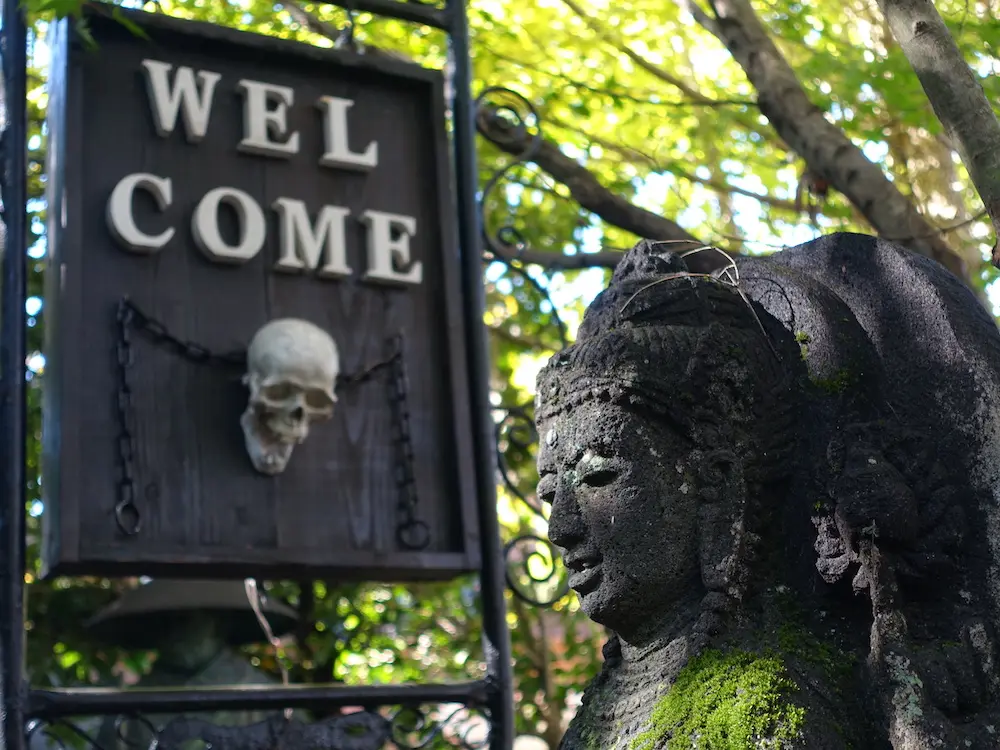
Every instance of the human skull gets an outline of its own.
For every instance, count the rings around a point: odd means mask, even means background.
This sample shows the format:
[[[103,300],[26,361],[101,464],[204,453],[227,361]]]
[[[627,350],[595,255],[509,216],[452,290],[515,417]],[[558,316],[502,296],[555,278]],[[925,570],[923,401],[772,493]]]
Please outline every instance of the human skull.
[[[294,446],[307,438],[311,422],[330,418],[336,402],[335,387],[339,369],[339,357],[335,341],[324,331],[306,320],[285,318],[271,321],[257,331],[250,343],[247,354],[247,373],[243,379],[250,391],[248,405],[241,418],[247,452],[256,471],[273,476],[285,470]]]

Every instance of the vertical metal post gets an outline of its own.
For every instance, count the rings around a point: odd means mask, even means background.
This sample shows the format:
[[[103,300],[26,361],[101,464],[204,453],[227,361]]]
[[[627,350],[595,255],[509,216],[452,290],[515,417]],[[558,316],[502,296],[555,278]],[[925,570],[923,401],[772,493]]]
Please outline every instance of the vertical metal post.
[[[3,0],[0,50],[2,54],[4,127],[0,147],[4,234],[2,241],[2,285],[0,289],[0,462],[0,689],[2,693],[2,712],[0,746],[4,750],[24,750],[26,684],[24,656],[25,485],[26,394],[25,389],[26,341],[25,301],[27,284],[26,183],[26,80],[27,44],[25,20],[19,0]]]
[[[514,739],[511,653],[504,595],[506,585],[500,543],[495,482],[495,433],[489,397],[490,368],[484,319],[485,302],[482,257],[482,234],[478,209],[475,113],[471,88],[471,64],[465,0],[450,0],[450,39],[454,66],[453,95],[454,138],[458,224],[465,321],[470,330],[468,351],[474,427],[476,465],[482,469],[477,475],[482,561],[482,596],[485,655],[488,672],[495,682],[491,705],[491,750],[510,750]]]

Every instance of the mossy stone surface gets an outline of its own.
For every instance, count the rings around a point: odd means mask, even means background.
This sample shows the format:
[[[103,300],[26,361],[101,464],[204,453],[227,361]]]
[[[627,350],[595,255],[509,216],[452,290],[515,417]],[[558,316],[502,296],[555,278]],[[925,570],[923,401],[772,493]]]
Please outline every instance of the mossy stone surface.
[[[798,688],[787,673],[782,659],[777,654],[756,654],[744,651],[722,652],[714,649],[706,651],[686,666],[669,692],[653,709],[648,729],[631,743],[630,750],[698,750],[710,748],[721,750],[741,750],[762,744],[779,750],[800,734],[806,710],[789,702],[789,695]]]

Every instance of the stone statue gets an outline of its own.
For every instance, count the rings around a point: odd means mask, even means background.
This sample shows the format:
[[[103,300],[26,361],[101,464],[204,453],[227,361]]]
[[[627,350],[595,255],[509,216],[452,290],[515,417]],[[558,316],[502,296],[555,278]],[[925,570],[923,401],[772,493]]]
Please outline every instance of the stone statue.
[[[249,602],[243,582],[234,580],[190,580],[156,579],[127,592],[87,623],[88,629],[97,640],[136,650],[156,650],[157,657],[152,670],[139,681],[136,688],[189,688],[236,685],[272,685],[277,682],[269,675],[256,668],[236,649],[240,646],[267,640],[261,625]],[[139,717],[107,717],[100,734],[102,747],[111,750],[149,747],[154,740],[154,730],[168,725],[179,716],[172,714],[150,714]],[[253,710],[239,709],[195,716],[220,726],[246,726],[267,720],[276,713]],[[296,612],[279,601],[267,599],[260,606],[274,635],[284,635],[294,628],[297,618]],[[199,741],[181,747],[202,748],[206,743]]]
[[[564,750],[643,750],[775,748],[904,750],[1000,747],[1000,679],[996,651],[1000,605],[1000,338],[996,326],[969,290],[937,264],[869,236],[837,234],[761,259],[745,259],[712,275],[690,273],[676,244],[641,242],[622,259],[607,289],[588,308],[575,344],[553,357],[538,376],[536,406],[540,498],[551,505],[549,538],[562,552],[572,586],[588,616],[612,630],[602,665],[563,741]]]

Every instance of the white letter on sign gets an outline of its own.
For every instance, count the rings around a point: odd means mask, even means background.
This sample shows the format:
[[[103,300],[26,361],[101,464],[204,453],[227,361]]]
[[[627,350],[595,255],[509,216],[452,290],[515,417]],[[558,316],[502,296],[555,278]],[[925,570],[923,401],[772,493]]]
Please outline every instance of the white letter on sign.
[[[172,184],[170,178],[163,178],[147,173],[133,173],[120,180],[113,190],[106,206],[106,219],[110,232],[122,247],[133,252],[144,254],[151,254],[162,249],[175,233],[174,228],[168,228],[156,236],[146,234],[137,227],[132,210],[134,192],[138,189],[144,189],[153,196],[160,210],[165,209],[172,202]]]
[[[284,143],[272,140],[270,136],[283,137],[288,129],[287,119],[288,107],[293,103],[294,93],[292,88],[243,79],[238,82],[237,87],[244,95],[244,137],[236,148],[242,152],[268,156],[287,157],[298,152],[299,144],[299,132],[292,132]],[[269,104],[275,104],[274,109],[269,109]]]
[[[218,73],[209,71],[197,71],[198,84],[191,67],[178,67],[172,86],[169,81],[169,73],[173,66],[168,63],[147,59],[142,61],[146,76],[147,88],[156,132],[162,137],[167,137],[174,131],[179,110],[183,116],[187,140],[191,143],[198,143],[206,133],[210,117],[215,86],[222,76]]]
[[[275,266],[276,270],[293,272],[308,269],[318,269],[318,276],[333,278],[349,276],[353,271],[347,266],[346,253],[345,221],[350,211],[345,208],[327,205],[322,207],[317,217],[315,227],[311,225],[305,202],[288,198],[278,198],[271,207],[279,213],[280,237],[280,256]]]
[[[363,278],[368,280],[390,284],[419,284],[422,279],[422,264],[418,261],[413,262],[409,271],[403,272],[397,271],[396,267],[404,267],[410,263],[410,253],[409,240],[416,232],[416,220],[412,217],[371,210],[362,213],[362,219],[368,227],[368,269]],[[397,237],[393,237],[394,232],[398,233]]]
[[[266,236],[266,224],[263,211],[250,195],[236,188],[220,187],[207,192],[198,204],[193,214],[192,227],[195,242],[209,259],[219,262],[241,264],[251,259],[262,249]],[[220,234],[218,220],[220,204],[230,205],[237,213],[239,228],[239,243],[234,246],[228,245]]]
[[[354,170],[367,171],[378,165],[378,144],[374,141],[369,142],[363,153],[355,153],[350,151],[348,135],[347,112],[355,103],[351,100],[328,96],[321,96],[316,103],[323,113],[325,151],[319,161],[320,165]]]

